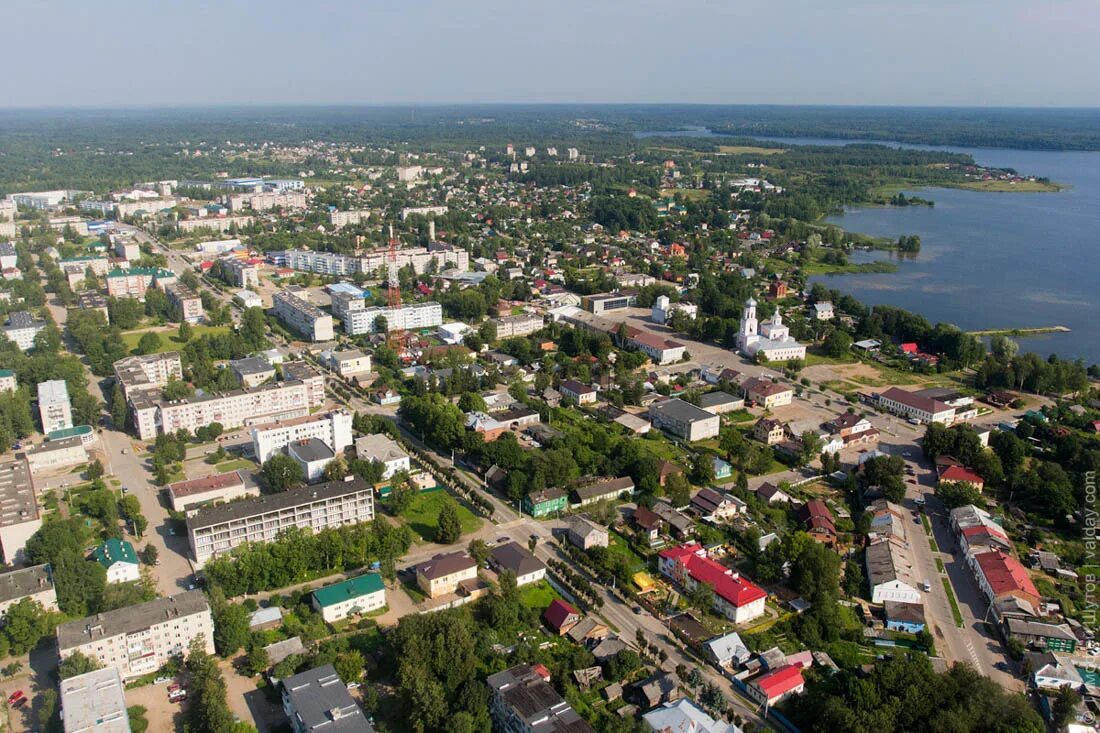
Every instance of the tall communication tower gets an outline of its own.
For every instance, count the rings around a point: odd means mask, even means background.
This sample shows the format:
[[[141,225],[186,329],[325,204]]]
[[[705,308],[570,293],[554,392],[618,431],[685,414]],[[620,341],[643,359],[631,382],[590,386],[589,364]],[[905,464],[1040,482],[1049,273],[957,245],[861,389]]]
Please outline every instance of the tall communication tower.
[[[387,322],[388,334],[388,343],[392,347],[399,341],[401,329],[396,329],[391,322],[397,310],[401,308],[401,291],[397,256],[398,240],[395,236],[392,223],[389,227],[389,243],[387,279],[388,288],[387,293],[387,304],[390,309],[390,318]]]

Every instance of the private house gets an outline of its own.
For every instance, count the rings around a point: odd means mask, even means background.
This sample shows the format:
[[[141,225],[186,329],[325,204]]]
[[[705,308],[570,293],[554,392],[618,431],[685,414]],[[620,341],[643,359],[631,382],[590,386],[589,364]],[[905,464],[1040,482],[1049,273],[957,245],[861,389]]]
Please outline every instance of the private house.
[[[793,694],[800,694],[804,689],[805,684],[800,667],[788,664],[767,672],[750,681],[747,687],[747,691],[750,697],[761,705],[772,706]]]
[[[524,496],[521,503],[521,510],[536,519],[569,509],[568,496],[563,490],[555,488],[549,488],[531,492]]]
[[[770,418],[765,417],[758,420],[753,429],[753,437],[757,440],[769,446],[774,446],[784,441],[787,436],[787,430],[786,426],[783,422]]]
[[[752,656],[752,652],[748,650],[737,632],[732,632],[706,641],[703,645],[708,657],[721,668],[727,671],[731,671],[738,668],[750,660]]]
[[[475,580],[477,576],[478,563],[463,551],[446,554],[440,554],[425,562],[415,566],[415,572],[418,586],[432,599],[457,591],[462,582]]]
[[[630,686],[630,697],[645,709],[649,709],[667,703],[681,699],[682,695],[677,679],[671,673],[664,671],[658,671],[648,677]]]
[[[326,623],[334,623],[350,616],[364,614],[383,609],[386,605],[385,589],[381,576],[376,573],[369,573],[313,591],[311,604],[322,616]]]
[[[664,550],[659,554],[658,566],[661,574],[673,580],[689,591],[702,582],[709,585],[714,589],[714,609],[735,623],[744,623],[764,614],[766,593],[760,588],[740,575],[736,570],[725,567],[707,556],[704,548],[697,544],[687,544]]]
[[[687,540],[695,534],[695,523],[692,518],[672,506],[667,502],[662,500],[655,503],[651,510],[664,521],[672,535],[679,540]]]
[[[691,508],[697,512],[703,519],[715,522],[726,522],[747,510],[747,505],[741,500],[710,488],[704,488],[699,490],[691,500]]]
[[[815,539],[831,544],[836,537],[835,519],[825,503],[819,499],[813,499],[802,505],[797,511],[798,518],[804,525],[808,533]]]
[[[515,577],[517,586],[522,586],[540,581],[545,578],[547,568],[543,562],[539,560],[530,552],[514,541],[503,545],[498,545],[490,552],[490,563],[499,573],[507,571],[512,573]]]
[[[602,501],[613,501],[619,499],[623,493],[633,493],[635,486],[633,480],[629,477],[620,477],[600,480],[572,490],[573,504],[578,507],[582,507]]]
[[[561,599],[556,599],[544,610],[543,619],[549,628],[562,637],[577,624],[581,621],[582,616],[579,611],[567,602]]]
[[[659,516],[644,506],[638,505],[631,516],[635,531],[646,538],[650,547],[656,547],[662,545],[661,532],[665,522]]]
[[[366,435],[357,438],[354,443],[357,458],[368,461],[377,461],[385,467],[382,476],[383,480],[392,478],[398,472],[411,470],[410,456],[392,439],[387,435],[379,433]]]
[[[130,542],[112,538],[96,547],[93,553],[94,559],[105,568],[107,581],[111,584],[140,580],[140,567],[137,555],[133,546]]]
[[[884,605],[886,628],[891,630],[917,634],[924,630],[926,626],[923,606],[919,603],[915,603],[887,600]]]
[[[792,497],[770,482],[763,482],[755,491],[758,498],[770,505],[779,504],[790,504],[792,501]]]
[[[893,540],[879,540],[868,545],[865,552],[866,575],[871,589],[871,599],[873,603],[883,603],[889,600],[917,604],[921,604],[921,594],[918,588],[919,581],[914,577],[912,565],[902,546]]]
[[[593,642],[597,643],[602,640],[607,638],[610,632],[609,627],[599,622],[592,616],[584,616],[578,623],[572,626],[566,633],[569,638],[576,643],[586,646]]]
[[[593,547],[609,547],[609,533],[607,529],[583,517],[576,516],[568,518],[567,539],[573,544],[583,550],[587,550]]]
[[[593,387],[582,384],[574,380],[565,380],[559,385],[558,390],[563,398],[579,405],[594,404],[597,400],[597,390]]]
[[[720,480],[730,478],[733,473],[733,466],[726,460],[717,456],[712,456],[711,461],[714,474],[716,480]]]
[[[878,439],[879,432],[866,418],[856,414],[846,412],[829,422],[827,426],[834,435],[839,435],[845,446],[870,442]]]
[[[1028,653],[1025,657],[1027,666],[1032,670],[1031,679],[1035,688],[1042,690],[1055,690],[1065,687],[1069,687],[1075,690],[1079,689],[1083,686],[1084,682],[1071,657],[1058,653],[1048,651]]]
[[[683,733],[740,733],[740,728],[724,720],[715,720],[694,702],[686,697],[672,702],[666,702],[663,706],[655,708],[642,715],[642,719],[650,730],[662,733],[666,732]]]
[[[749,378],[740,385],[746,401],[767,409],[788,405],[793,401],[794,390],[790,387],[768,380],[756,378]]]

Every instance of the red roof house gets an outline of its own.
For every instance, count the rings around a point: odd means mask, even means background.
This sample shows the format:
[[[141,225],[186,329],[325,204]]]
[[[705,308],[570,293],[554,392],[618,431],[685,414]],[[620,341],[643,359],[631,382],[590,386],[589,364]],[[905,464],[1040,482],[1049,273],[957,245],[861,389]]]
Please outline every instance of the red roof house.
[[[748,686],[747,690],[751,697],[762,704],[773,705],[789,695],[801,693],[805,684],[801,668],[795,665],[787,664],[764,674],[751,681]]]
[[[674,580],[689,590],[702,583],[713,587],[715,598],[714,609],[738,624],[763,615],[767,593],[747,579],[741,577],[737,571],[726,567],[707,556],[704,548],[696,542],[664,550],[659,555],[659,567],[661,574]]]
[[[980,491],[984,489],[984,481],[981,476],[966,468],[958,465],[950,465],[941,472],[939,478],[939,482],[951,482],[968,483],[974,486]]]
[[[1040,599],[1039,593],[1031,579],[1029,573],[1017,559],[999,550],[994,550],[973,556],[975,571],[979,586],[990,601],[1011,596],[1031,604],[1038,611]]]
[[[582,619],[579,611],[566,601],[559,599],[555,599],[544,612],[543,619],[551,629],[560,635],[564,635]]]
[[[919,346],[914,342],[909,342],[900,344],[900,348],[903,353],[910,354],[915,354],[919,352]]]

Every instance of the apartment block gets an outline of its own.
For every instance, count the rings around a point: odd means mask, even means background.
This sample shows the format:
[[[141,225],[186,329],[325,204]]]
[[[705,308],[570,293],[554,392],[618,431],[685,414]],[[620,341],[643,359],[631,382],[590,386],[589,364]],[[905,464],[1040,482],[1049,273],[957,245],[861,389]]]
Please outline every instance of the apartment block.
[[[279,208],[286,209],[304,209],[307,205],[307,196],[304,192],[296,191],[248,193],[233,194],[228,197],[228,205],[231,211],[236,212],[246,208],[258,212]]]
[[[235,216],[231,217],[204,217],[181,220],[176,223],[177,228],[182,232],[187,233],[204,230],[208,230],[219,233],[229,232],[235,228],[239,229],[251,226],[255,220],[250,216]]]
[[[439,303],[428,302],[392,307],[374,307],[350,312],[344,321],[345,331],[350,335],[356,335],[376,332],[376,323],[380,315],[385,320],[386,330],[417,330],[425,328],[435,328],[442,325],[442,308]]]
[[[194,562],[199,567],[218,555],[227,553],[244,542],[270,542],[292,526],[312,532],[370,521],[374,518],[373,487],[359,477],[349,476],[346,480],[323,483],[316,485],[200,509],[187,523],[189,541]]]
[[[56,264],[63,269],[70,265],[77,266],[82,273],[90,268],[96,276],[104,276],[108,274],[109,270],[109,263],[107,257],[91,256],[60,259]]]
[[[115,375],[128,399],[139,393],[158,390],[166,385],[172,379],[182,380],[182,367],[179,352],[165,352],[159,354],[143,355],[128,357],[115,362],[114,367]]]
[[[246,260],[240,260],[233,258],[221,259],[223,271],[233,284],[241,288],[258,288],[260,283],[259,272],[259,267]]]
[[[136,298],[143,301],[146,291],[151,287],[156,286],[164,288],[177,281],[176,273],[170,270],[155,268],[139,268],[112,271],[107,274],[106,279],[108,295],[112,297]]]
[[[353,419],[351,413],[345,410],[336,410],[327,414],[310,416],[258,425],[252,428],[251,432],[254,454],[257,460],[262,463],[292,443],[315,438],[320,440],[336,453],[340,453],[353,442],[352,426]]]
[[[3,331],[6,337],[15,343],[21,350],[25,352],[33,348],[35,336],[45,328],[45,322],[36,319],[27,311],[18,311],[10,313]]]
[[[539,316],[532,314],[505,315],[493,321],[496,326],[498,339],[504,339],[529,335],[538,331],[544,327],[543,319]]]
[[[360,210],[340,211],[334,211],[330,212],[330,223],[336,229],[368,222],[372,213],[364,208]]]
[[[35,493],[31,477],[31,470],[26,460],[18,459],[0,465],[0,549],[4,562],[11,564],[23,562],[26,542],[42,525]]]
[[[18,385],[16,374],[12,369],[0,369],[0,393],[17,391]]]
[[[649,418],[654,426],[684,440],[691,442],[702,440],[717,436],[720,428],[720,417],[680,399],[670,399],[652,404],[649,410]]]
[[[179,200],[173,197],[162,197],[150,199],[143,199],[135,201],[121,201],[115,204],[115,214],[119,220],[134,216],[153,213],[173,208],[179,204]]]
[[[204,311],[202,301],[198,294],[189,287],[181,282],[176,282],[165,287],[165,291],[171,305],[179,310],[182,321],[193,324],[201,322],[204,318]]]
[[[486,681],[491,693],[490,710],[494,724],[493,729],[504,733],[594,733],[594,729],[560,696],[550,683],[550,676],[544,667],[522,664],[489,676]]]
[[[289,327],[293,330],[301,334],[311,341],[328,341],[334,339],[333,321],[332,316],[288,291],[283,291],[273,295],[274,314]]]
[[[10,571],[0,574],[0,617],[6,614],[9,608],[24,599],[28,599],[38,603],[45,611],[57,611],[58,607],[55,587],[50,566],[43,564]]]
[[[130,399],[133,422],[139,439],[152,441],[158,433],[172,432],[181,429],[191,432],[198,428],[216,422],[228,429],[281,419],[300,417],[308,414],[312,403],[310,385],[295,380],[263,385],[255,389],[238,390],[227,393],[196,395],[190,398],[168,402],[156,401],[143,394]]]
[[[71,405],[66,382],[62,380],[51,380],[38,384],[38,406],[42,429],[44,434],[73,427]]]
[[[212,615],[204,593],[196,590],[154,600],[106,614],[99,614],[59,625],[56,632],[59,659],[63,660],[77,652],[98,660],[105,668],[117,670],[124,681],[156,671],[172,657],[186,654],[193,639],[200,638],[207,653],[214,653]]]
[[[410,247],[397,250],[393,262],[388,249],[371,250],[349,255],[298,249],[285,251],[278,256],[292,269],[334,276],[348,276],[358,274],[374,275],[395,265],[399,270],[410,265],[418,275],[433,269],[438,272],[451,268],[469,270],[469,253],[464,249],[436,243],[426,247]]]

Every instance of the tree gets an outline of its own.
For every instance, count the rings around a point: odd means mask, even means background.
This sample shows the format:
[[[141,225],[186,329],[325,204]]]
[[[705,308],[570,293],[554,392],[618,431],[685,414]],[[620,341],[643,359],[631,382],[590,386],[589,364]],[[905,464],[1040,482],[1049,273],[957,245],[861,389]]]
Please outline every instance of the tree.
[[[146,716],[147,710],[144,706],[138,705],[127,707],[127,711],[131,733],[144,733],[147,731],[149,724]]]
[[[126,429],[129,412],[125,396],[120,383],[116,381],[112,389],[111,396],[110,405],[112,425],[116,430],[124,430]]]
[[[449,499],[444,502],[439,514],[435,537],[435,541],[440,544],[452,544],[458,541],[461,536],[461,526],[457,503],[453,500]]]
[[[464,412],[483,411],[487,409],[486,403],[480,394],[474,391],[463,392],[458,401],[458,408]]]
[[[981,505],[982,501],[981,494],[974,485],[968,482],[941,482],[937,485],[935,493],[949,510],[962,506],[974,504]]]
[[[190,323],[186,321],[181,321],[177,333],[178,340],[182,343],[187,343],[191,338],[193,334],[193,329]]]
[[[85,474],[85,478],[90,481],[102,478],[104,474],[104,468],[102,463],[98,458],[88,465]]]
[[[245,310],[241,317],[239,333],[251,350],[260,350],[268,345],[266,337],[266,318],[262,309],[258,307],[253,307]]]
[[[1057,730],[1063,730],[1074,718],[1077,706],[1080,701],[1080,695],[1074,690],[1067,686],[1062,686],[1056,693],[1052,707],[1052,715],[1054,726]]]
[[[214,624],[214,642],[217,653],[224,658],[229,658],[248,643],[250,614],[244,606],[227,602],[218,590],[211,594],[211,606]]]
[[[688,592],[687,597],[692,607],[702,612],[709,612],[714,604],[715,596],[713,585],[706,583],[696,583],[694,587]]]
[[[158,551],[156,545],[148,544],[141,550],[141,559],[144,564],[152,566],[157,564],[158,558]]]
[[[161,346],[161,338],[156,332],[144,332],[137,345],[136,353],[142,355],[157,353]]]
[[[78,651],[75,651],[60,662],[58,669],[58,673],[61,679],[65,679],[101,669],[104,667],[96,659],[89,657]]]
[[[242,667],[242,672],[249,676],[255,676],[261,674],[269,668],[270,664],[270,659],[267,651],[261,644],[254,644],[247,654]]]
[[[478,539],[472,539],[467,547],[467,552],[480,566],[488,561],[491,553],[485,541]]]
[[[324,470],[323,475],[325,481],[337,481],[341,480],[348,475],[349,471],[346,463],[342,457],[337,456],[326,465]]]
[[[410,507],[417,494],[416,486],[407,471],[400,471],[391,476],[390,493],[388,499],[389,506],[394,515],[400,515]]]
[[[270,489],[275,492],[282,492],[293,486],[304,482],[305,478],[301,465],[292,457],[280,453],[272,456],[263,464],[262,473]]]

